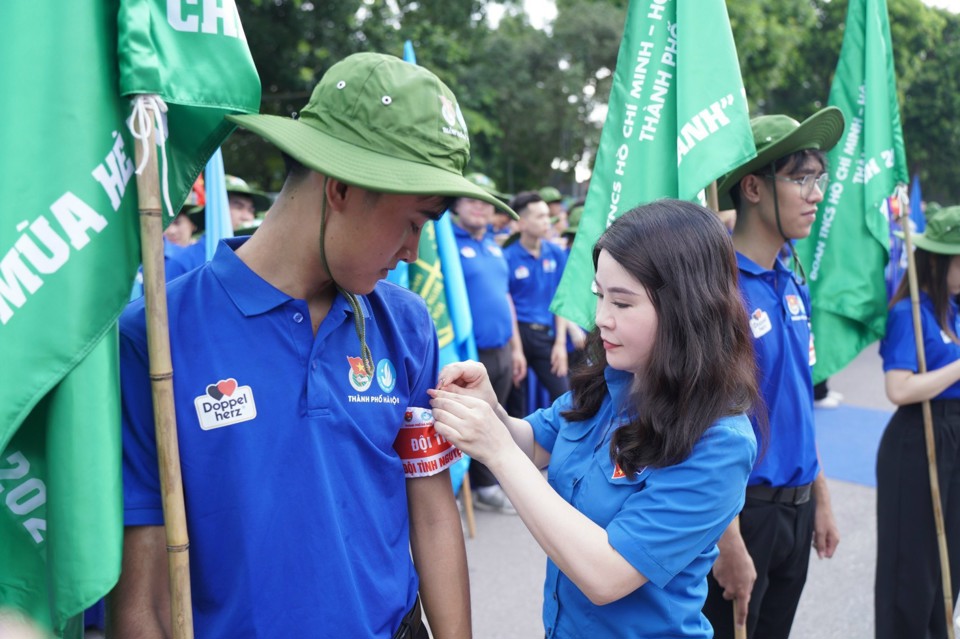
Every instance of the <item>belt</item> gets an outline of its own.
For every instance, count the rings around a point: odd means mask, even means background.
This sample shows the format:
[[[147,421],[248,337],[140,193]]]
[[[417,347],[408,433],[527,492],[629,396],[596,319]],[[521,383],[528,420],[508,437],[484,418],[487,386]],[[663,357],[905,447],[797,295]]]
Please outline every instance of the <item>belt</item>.
[[[519,323],[525,326],[534,331],[541,332],[553,332],[553,327],[547,325],[536,323]]]
[[[794,505],[800,505],[810,501],[812,482],[804,485],[792,487],[777,487],[760,484],[748,486],[746,490],[746,495],[748,498],[777,503],[782,503]]]
[[[421,603],[419,595],[417,595],[414,605],[403,618],[396,632],[392,635],[392,639],[416,639],[420,631],[422,624],[422,618]]]

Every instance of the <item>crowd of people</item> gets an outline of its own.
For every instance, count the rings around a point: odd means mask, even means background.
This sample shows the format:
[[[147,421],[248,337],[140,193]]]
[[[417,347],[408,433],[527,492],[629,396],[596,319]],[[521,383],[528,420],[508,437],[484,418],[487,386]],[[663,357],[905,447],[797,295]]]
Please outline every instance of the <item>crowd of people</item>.
[[[227,117],[280,149],[288,172],[281,191],[273,198],[232,176],[227,183],[234,234],[208,262],[202,250],[203,207],[189,202],[166,231],[169,311],[177,422],[191,552],[194,627],[198,637],[321,636],[424,639],[472,637],[470,587],[461,521],[448,470],[462,452],[471,456],[470,479],[477,506],[519,516],[548,557],[542,611],[545,637],[718,637],[787,638],[806,579],[811,547],[824,559],[833,556],[840,540],[814,432],[814,404],[828,395],[815,391],[811,371],[815,356],[810,299],[791,243],[809,235],[828,175],[825,154],[844,133],[842,112],[828,106],[800,123],[786,115],[762,115],[751,122],[758,154],[717,181],[723,216],[695,204],[667,199],[635,207],[610,224],[593,247],[595,326],[580,327],[550,310],[585,207],[550,186],[504,195],[487,175],[467,172],[469,140],[453,91],[429,71],[388,56],[363,52],[332,65],[297,118],[257,115]],[[888,396],[900,407],[887,430],[878,461],[878,552],[897,561],[877,561],[877,637],[946,636],[935,603],[940,582],[932,529],[915,525],[931,502],[923,487],[919,401],[934,399],[949,535],[960,539],[960,380],[960,330],[955,299],[960,290],[960,206],[940,211],[917,242],[930,373],[919,374],[903,286],[894,299],[883,352]],[[122,574],[107,606],[114,637],[166,637],[171,609],[142,299],[132,301],[121,319],[125,532]],[[421,228],[447,211],[452,216],[480,360],[438,367],[436,330],[422,298],[383,279],[391,268],[417,259]]]

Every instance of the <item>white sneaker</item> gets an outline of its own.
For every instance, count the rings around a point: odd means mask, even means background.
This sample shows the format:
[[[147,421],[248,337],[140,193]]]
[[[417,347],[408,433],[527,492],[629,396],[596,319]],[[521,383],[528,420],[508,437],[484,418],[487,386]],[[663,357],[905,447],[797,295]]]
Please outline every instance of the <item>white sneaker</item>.
[[[499,485],[476,488],[473,491],[474,504],[477,508],[513,515],[518,514],[503,490]]]
[[[814,401],[814,408],[833,409],[839,407],[843,399],[843,395],[838,392],[830,390],[824,398]]]

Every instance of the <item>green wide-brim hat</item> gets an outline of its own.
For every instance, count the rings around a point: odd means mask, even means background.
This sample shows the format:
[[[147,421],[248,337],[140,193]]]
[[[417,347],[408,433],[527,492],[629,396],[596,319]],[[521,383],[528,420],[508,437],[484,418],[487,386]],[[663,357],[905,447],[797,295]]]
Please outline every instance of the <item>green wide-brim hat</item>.
[[[757,172],[784,157],[798,151],[812,149],[828,152],[839,141],[844,129],[844,118],[840,108],[829,106],[815,113],[801,123],[785,115],[772,115],[760,116],[751,120],[751,126],[757,151],[756,157],[725,175],[717,183],[720,210],[735,208],[729,193],[743,177]]]
[[[464,178],[463,171],[469,158],[469,139],[465,122],[453,92],[430,71],[392,56],[373,53],[357,53],[329,68],[315,88],[310,100],[296,118],[265,115],[228,115],[227,119],[261,136],[308,168],[352,185],[380,193],[474,198],[507,209],[501,200]]]
[[[924,232],[911,236],[913,244],[918,248],[934,253],[948,255],[960,255],[960,206],[950,206],[938,210],[927,218]],[[896,236],[904,237],[902,231],[895,231]]]
[[[246,196],[251,198],[256,212],[265,212],[272,206],[272,199],[264,192],[251,187],[246,181],[241,178],[230,175],[225,175],[225,181],[226,191],[228,195],[232,193]]]
[[[558,202],[562,202],[563,197],[561,193],[557,188],[550,186],[540,187],[538,193],[542,200],[548,204]]]

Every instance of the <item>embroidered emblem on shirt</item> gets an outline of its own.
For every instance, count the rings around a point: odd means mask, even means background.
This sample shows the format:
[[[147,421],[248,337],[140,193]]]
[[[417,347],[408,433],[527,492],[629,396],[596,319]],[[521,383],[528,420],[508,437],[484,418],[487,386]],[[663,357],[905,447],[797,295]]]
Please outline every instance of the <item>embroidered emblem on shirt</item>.
[[[470,259],[476,257],[477,254],[474,248],[469,246],[465,246],[460,249],[460,253],[462,257]]]
[[[948,344],[950,344],[952,341],[945,331],[941,330],[940,332],[943,343]]]
[[[490,254],[497,257],[502,257],[503,255],[502,251],[500,247],[495,245],[491,245],[487,247]]]
[[[792,315],[798,315],[805,312],[804,306],[802,301],[797,295],[786,295],[785,298],[787,303],[788,309]]]
[[[396,371],[392,363],[387,359],[381,359],[376,366],[376,380],[381,390],[385,393],[391,393],[396,385]]]
[[[530,273],[528,268],[524,266],[520,266],[514,270],[514,276],[518,279],[524,279],[529,277]]]
[[[614,467],[614,470],[612,475],[612,479],[616,479],[625,478],[626,476],[617,462]]]
[[[257,413],[251,386],[239,386],[235,378],[229,378],[207,386],[205,393],[194,400],[200,426],[204,430],[210,430],[254,419]]]
[[[750,327],[754,338],[759,338],[768,333],[773,329],[768,315],[764,310],[757,308],[751,315],[749,321]]]
[[[348,374],[350,385],[359,392],[363,392],[370,388],[373,381],[372,377],[366,368],[361,357],[349,357],[348,355],[347,359],[350,365],[349,373]]]
[[[545,273],[550,273],[555,272],[557,267],[557,261],[551,258],[544,258],[542,261],[542,266]]]

